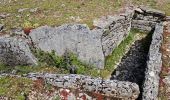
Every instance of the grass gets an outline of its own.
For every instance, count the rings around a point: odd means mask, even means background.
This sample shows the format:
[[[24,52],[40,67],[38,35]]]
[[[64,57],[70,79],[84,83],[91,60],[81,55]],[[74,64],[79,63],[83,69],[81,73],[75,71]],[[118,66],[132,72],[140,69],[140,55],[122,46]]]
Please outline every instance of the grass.
[[[0,77],[0,96],[3,96],[8,97],[12,99],[19,100],[25,100],[24,94],[27,94],[31,89],[33,82],[32,80],[24,78],[7,77]]]
[[[39,0],[4,0],[4,3],[0,3],[0,14],[5,13],[10,14],[10,16],[4,19],[0,19],[0,23],[5,24],[6,28],[6,30],[8,30],[12,28],[23,27],[25,23],[29,22],[30,23],[37,26],[47,25],[54,26],[58,26],[64,23],[80,23],[87,24],[91,29],[93,26],[93,20],[102,16],[109,15],[113,15],[117,12],[119,12],[118,9],[122,8],[126,5],[130,4],[131,3],[134,5],[147,5],[153,8],[159,9],[165,11],[169,16],[170,14],[170,1],[166,0],[129,0],[128,2],[125,0],[70,0],[72,1],[64,0],[43,0],[45,1]],[[19,9],[23,9],[24,8],[29,8],[22,12],[18,12]],[[30,12],[30,9],[35,9],[35,8],[39,9],[35,12]]]
[[[116,10],[121,7],[123,3],[119,0],[72,0],[71,1],[65,0],[44,0],[46,1],[38,0],[13,0],[9,3],[1,3],[0,6],[0,13],[7,13],[12,14],[4,20],[1,20],[1,23],[4,23],[8,29],[11,28],[19,27],[27,21],[29,21],[34,24],[35,23],[39,24],[40,25],[45,25],[58,26],[64,23],[73,23],[71,22],[85,23],[89,25],[90,26],[92,26],[92,20],[98,17],[105,15],[109,15],[114,14]],[[36,12],[31,13],[29,10],[34,8],[38,8],[38,11]],[[28,8],[28,10],[26,10],[21,13],[18,12],[19,9],[23,9],[21,8]],[[8,1],[10,0],[5,0]]]
[[[119,46],[116,48],[115,49],[112,53],[112,54],[107,57],[105,61],[105,68],[106,69],[102,70],[101,74],[102,74],[101,76],[105,78],[110,75],[111,75],[112,71],[114,70],[116,65],[126,52],[127,50],[134,41],[136,39],[134,39],[136,32],[132,31],[131,31],[125,40],[121,42]]]
[[[45,100],[45,97],[49,97],[50,95],[48,94],[51,94],[51,96],[53,99],[54,100],[58,99],[60,100],[59,94],[57,94],[54,92],[58,90],[57,89],[51,85],[44,82],[43,79],[33,80],[27,78],[19,77],[3,76],[5,77],[0,77],[0,97],[7,97],[8,99],[9,100],[27,100],[28,98],[32,100]]]
[[[144,5],[148,6],[152,8],[158,9],[164,11],[165,11],[165,12],[169,17],[170,15],[170,1],[168,0],[132,0],[132,3],[135,5]]]

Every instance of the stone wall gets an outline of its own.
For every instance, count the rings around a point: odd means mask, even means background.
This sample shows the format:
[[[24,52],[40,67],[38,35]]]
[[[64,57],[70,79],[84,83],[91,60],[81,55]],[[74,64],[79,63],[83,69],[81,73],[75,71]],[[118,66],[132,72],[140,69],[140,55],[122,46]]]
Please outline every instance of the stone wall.
[[[99,94],[104,97],[115,98],[117,98],[125,100],[135,100],[138,96],[140,92],[139,93],[139,88],[137,84],[129,82],[113,80],[103,80],[99,78],[93,78],[88,76],[80,75],[72,75],[74,74],[68,75],[64,75],[50,74],[34,73],[30,73],[26,76],[33,79],[43,78],[47,83],[57,87],[57,88],[61,88],[73,90],[80,90],[84,93],[90,92],[88,93],[90,94],[94,93]]]
[[[50,52],[53,50],[55,51],[57,55],[62,56],[66,50],[68,50],[78,56],[79,59],[84,62],[92,65],[103,70],[105,62],[105,57],[111,54],[114,49],[121,43],[121,41],[125,39],[125,38],[128,34],[131,28],[131,22],[133,15],[133,10],[129,10],[123,14],[116,16],[111,16],[105,19],[99,19],[99,23],[101,21],[105,21],[105,24],[98,24],[97,22],[95,29],[91,30],[85,25],[79,24],[67,24],[57,27],[52,28],[52,27],[47,26],[43,26],[33,30],[30,34],[30,36],[35,47],[40,49],[44,51]]]
[[[155,29],[155,30],[152,37],[152,42],[150,46],[149,54],[148,55],[147,68],[145,74],[145,79],[143,87],[143,100],[157,100],[158,98],[159,81],[160,77],[159,77],[161,69],[162,64],[162,60],[161,59],[162,55],[160,49],[163,37],[162,38],[163,32],[163,27],[162,23],[157,23]]]
[[[104,31],[101,38],[102,45],[103,51],[105,57],[109,55],[111,55],[112,52],[126,37],[128,35],[131,28],[131,22],[133,17],[134,11],[129,9],[125,11],[125,13],[115,16],[111,16],[103,17],[94,21],[94,25],[95,27],[103,29]]]
[[[155,27],[156,23],[163,21],[165,18],[166,17],[165,12],[164,12],[157,10],[145,7],[139,7],[135,9],[135,13],[133,17],[132,26],[132,28],[136,28],[139,29],[143,31],[150,31]]]
[[[161,21],[164,20],[165,15],[164,12],[159,11],[151,9],[146,9],[141,7],[134,10],[129,10],[123,14],[116,16],[109,16],[105,18],[97,20],[94,24],[97,27],[91,31],[86,25],[78,24],[67,24],[57,27],[43,26],[33,30],[32,31],[29,36],[31,40],[27,41],[32,43],[35,48],[50,52],[50,51],[55,50],[56,54],[62,56],[67,49],[77,55],[79,59],[98,68],[104,69],[105,57],[111,54],[114,49],[125,39],[128,34],[131,27],[139,29],[143,31],[150,31],[153,29],[155,29],[152,40],[148,57],[146,73],[143,91],[143,96],[142,96],[144,100],[156,100],[158,95],[159,75],[160,70],[161,66],[161,58],[160,47],[162,39],[163,27]],[[67,88],[80,89],[86,92],[94,92],[100,94],[104,96],[110,96],[116,98],[125,100],[132,99],[136,99],[139,94],[139,87],[134,83],[122,81],[113,80],[107,80],[95,79],[87,76],[79,75],[64,75],[64,76],[52,74],[29,74],[28,77],[33,78],[37,77],[41,77],[45,79],[48,83],[61,88]],[[24,40],[19,37],[0,37],[0,61],[6,64],[13,65],[23,65],[36,64],[37,62],[28,45],[25,40]]]

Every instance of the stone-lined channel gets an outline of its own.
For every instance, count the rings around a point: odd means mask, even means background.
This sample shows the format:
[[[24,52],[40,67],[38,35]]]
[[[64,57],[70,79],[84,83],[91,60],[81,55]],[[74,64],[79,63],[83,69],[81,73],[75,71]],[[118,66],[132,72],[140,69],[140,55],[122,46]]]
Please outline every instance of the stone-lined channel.
[[[145,71],[147,64],[148,53],[150,45],[152,39],[152,35],[153,31],[151,31],[151,32],[146,35],[148,36],[140,37],[142,38],[136,40],[131,46],[128,52],[122,57],[121,61],[115,70],[113,71],[110,79],[113,80],[125,81],[129,81],[138,84],[140,89],[140,95],[138,99],[139,100],[141,100],[142,95],[141,95],[143,90],[142,88],[143,82],[145,78]]]

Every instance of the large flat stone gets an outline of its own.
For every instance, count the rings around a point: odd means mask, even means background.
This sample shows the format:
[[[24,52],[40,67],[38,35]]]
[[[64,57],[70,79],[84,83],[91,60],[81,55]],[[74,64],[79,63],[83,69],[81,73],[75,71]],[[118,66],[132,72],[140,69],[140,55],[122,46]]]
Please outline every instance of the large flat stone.
[[[98,68],[104,68],[104,57],[102,49],[101,40],[102,31],[100,30],[94,30],[90,31],[90,30],[86,25],[76,24],[67,24],[57,27],[54,28],[47,26],[40,27],[34,30],[30,33],[30,36],[36,47],[42,50],[47,51],[49,52],[53,50],[55,51],[57,55],[62,56],[65,52],[67,50],[77,55],[80,60],[86,63],[91,64],[97,67]]]

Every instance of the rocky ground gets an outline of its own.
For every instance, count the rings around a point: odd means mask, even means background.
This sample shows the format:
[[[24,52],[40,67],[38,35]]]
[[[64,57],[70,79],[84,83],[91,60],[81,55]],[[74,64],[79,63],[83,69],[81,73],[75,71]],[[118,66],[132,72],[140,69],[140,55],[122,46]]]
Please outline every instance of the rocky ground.
[[[151,35],[153,34],[149,33],[146,37],[140,37],[140,39],[136,40],[132,46],[131,46],[129,50],[124,56],[121,60],[121,61],[117,67],[113,72],[111,78],[111,80],[115,79],[117,80],[124,81],[128,81],[136,83],[140,86],[140,90],[142,93],[142,86],[145,76],[146,61],[147,61],[148,52],[151,40]],[[140,100],[141,97],[139,97],[139,100]]]
[[[160,80],[159,95],[159,99],[162,100],[169,100],[170,98],[170,61],[169,63],[170,59],[170,38],[169,40],[170,36],[170,22],[165,22],[167,23],[163,23],[165,24],[163,38],[163,42],[161,50],[162,50],[162,70],[160,76]]]

